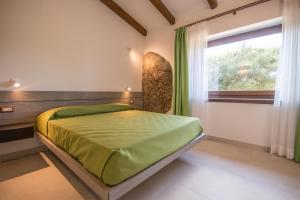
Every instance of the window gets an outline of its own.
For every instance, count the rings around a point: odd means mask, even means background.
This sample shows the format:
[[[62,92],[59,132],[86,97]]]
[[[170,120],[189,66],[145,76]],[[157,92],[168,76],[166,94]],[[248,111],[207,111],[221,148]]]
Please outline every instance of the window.
[[[210,41],[208,42],[207,60],[209,76],[209,97],[210,101],[221,101],[255,103],[273,103],[277,68],[279,63],[279,57],[282,37],[281,30],[281,25],[274,26],[248,32]]]

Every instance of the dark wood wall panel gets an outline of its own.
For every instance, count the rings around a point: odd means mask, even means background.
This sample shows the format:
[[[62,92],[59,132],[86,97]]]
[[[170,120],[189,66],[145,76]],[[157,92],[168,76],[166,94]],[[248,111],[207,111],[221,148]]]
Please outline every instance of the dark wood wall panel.
[[[29,101],[61,101],[66,100],[64,101],[78,100],[101,99],[119,99],[138,98],[142,98],[142,93],[140,92],[129,92],[131,93],[123,92],[75,92],[53,91],[17,91],[13,92],[9,91],[0,91],[0,103],[10,102]]]
[[[138,92],[129,93],[121,92],[7,92],[0,92],[0,107],[13,107],[15,112],[5,113],[0,113],[0,126],[5,126],[18,124],[25,123],[32,123],[39,114],[49,109],[57,107],[75,105],[87,105],[107,103],[125,103],[130,104],[130,101],[134,100],[133,106],[137,109],[142,109],[143,107],[142,93]]]

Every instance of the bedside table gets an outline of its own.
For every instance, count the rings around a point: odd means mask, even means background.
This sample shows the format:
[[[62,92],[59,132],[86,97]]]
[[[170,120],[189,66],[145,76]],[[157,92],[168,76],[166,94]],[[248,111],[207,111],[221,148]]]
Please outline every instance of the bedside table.
[[[30,138],[33,138],[34,136],[34,132],[33,123],[23,123],[25,124],[10,125],[0,126],[0,143],[8,142],[18,140]]]

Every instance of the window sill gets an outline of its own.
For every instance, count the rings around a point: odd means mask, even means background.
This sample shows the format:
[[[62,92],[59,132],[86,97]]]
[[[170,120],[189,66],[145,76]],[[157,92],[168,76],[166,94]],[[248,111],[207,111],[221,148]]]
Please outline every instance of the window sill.
[[[217,102],[234,103],[240,103],[257,104],[274,104],[274,99],[256,99],[252,98],[254,99],[237,98],[210,98],[209,97],[208,102]]]

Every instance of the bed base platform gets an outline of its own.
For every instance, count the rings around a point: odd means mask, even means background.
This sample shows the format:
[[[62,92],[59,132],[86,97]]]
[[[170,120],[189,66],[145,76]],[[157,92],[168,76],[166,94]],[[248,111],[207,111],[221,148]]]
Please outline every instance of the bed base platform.
[[[101,182],[99,178],[91,173],[87,170],[77,161],[74,158],[54,144],[44,136],[38,132],[36,134],[45,146],[53,153],[66,165],[93,191],[103,200],[116,200],[135,187],[144,181],[164,167],[179,157],[191,148],[196,144],[205,139],[205,134],[203,133],[187,144],[178,150],[173,153],[150,166],[132,177],[126,180],[115,186],[110,187]]]

